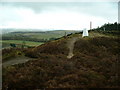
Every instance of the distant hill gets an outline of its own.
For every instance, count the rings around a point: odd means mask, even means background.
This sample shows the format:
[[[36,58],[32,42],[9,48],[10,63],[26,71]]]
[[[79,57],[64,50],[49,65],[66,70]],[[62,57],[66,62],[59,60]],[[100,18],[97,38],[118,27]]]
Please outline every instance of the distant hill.
[[[23,30],[23,28],[20,32],[17,28],[17,30],[15,29],[11,30],[8,29],[4,30],[8,32],[5,32],[2,36],[2,41],[1,41],[3,45],[3,49],[5,47],[10,47],[10,43],[19,44],[19,45],[22,44],[23,40],[27,45],[32,46],[30,45],[35,46],[41,45],[38,43],[43,43],[53,40],[57,39],[69,34],[79,33],[81,31],[69,30],[60,30],[46,31],[37,31],[36,29],[34,30]],[[32,43],[33,41],[33,45]]]
[[[31,38],[38,39],[45,39],[56,38],[60,38],[60,37],[65,36],[66,33],[66,35],[69,34],[73,33],[71,34],[77,33],[82,31],[68,30],[61,30],[47,31],[29,31],[23,30],[25,31],[15,31],[7,33],[5,33],[2,35],[2,39],[5,40],[21,40],[23,39],[26,40],[24,39],[29,38],[33,39]]]
[[[70,32],[74,32],[79,30],[49,30],[45,29],[47,30],[41,29],[22,29],[8,28],[4,28],[2,29],[1,27],[0,31],[1,29],[2,34],[10,33],[11,32],[17,32],[15,33],[19,32],[17,33],[21,32],[25,32],[23,33],[28,32],[49,32],[56,31],[54,32],[58,31],[63,32],[63,31]],[[80,29],[80,31],[81,31],[81,30]]]

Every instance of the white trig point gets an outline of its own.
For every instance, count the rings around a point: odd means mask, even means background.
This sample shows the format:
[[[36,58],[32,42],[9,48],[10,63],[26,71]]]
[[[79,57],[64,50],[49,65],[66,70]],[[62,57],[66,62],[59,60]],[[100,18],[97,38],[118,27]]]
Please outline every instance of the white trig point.
[[[88,30],[85,28],[83,31],[82,37],[89,36],[88,34]]]
[[[104,30],[105,32],[105,27],[103,28]]]

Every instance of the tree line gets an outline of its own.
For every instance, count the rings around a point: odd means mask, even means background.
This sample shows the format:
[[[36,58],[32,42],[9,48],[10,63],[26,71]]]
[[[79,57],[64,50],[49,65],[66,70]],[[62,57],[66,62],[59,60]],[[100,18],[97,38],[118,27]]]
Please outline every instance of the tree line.
[[[20,36],[2,36],[2,40],[23,40],[27,41],[40,42],[45,42],[57,39],[55,38],[52,37],[47,39],[43,38],[40,39],[36,38],[24,37],[24,38]]]
[[[106,25],[106,23],[100,27],[98,27],[94,29],[91,30],[98,30],[105,31],[109,31],[120,30],[120,23],[114,22],[116,23],[107,23]]]

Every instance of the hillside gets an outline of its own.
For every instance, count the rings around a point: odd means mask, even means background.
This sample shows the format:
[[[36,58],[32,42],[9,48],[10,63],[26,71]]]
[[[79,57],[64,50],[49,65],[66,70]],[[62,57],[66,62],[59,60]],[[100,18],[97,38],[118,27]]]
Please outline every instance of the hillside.
[[[49,41],[57,39],[63,37],[66,33],[66,35],[68,34],[80,32],[81,31],[67,30],[60,30],[46,31],[38,31],[32,30],[34,31],[25,30],[21,31],[23,30],[19,31],[14,31],[14,28],[12,32],[4,33],[3,33],[2,37],[2,41],[1,40],[0,42],[2,42],[2,47],[5,48],[6,48],[10,47],[10,43],[16,44],[17,47],[21,47],[22,43],[23,45],[23,41],[25,42],[26,46],[26,47],[37,46]]]
[[[3,32],[2,39],[5,40],[21,40],[25,39],[24,40],[32,41],[36,41],[39,40],[37,41],[44,39],[48,40],[52,38],[59,38],[65,35],[65,34],[69,34],[79,32],[81,31],[67,30],[60,30],[46,31],[36,31],[32,30],[34,31],[19,31],[6,33],[4,34]]]
[[[31,89],[46,88],[118,88],[120,80],[118,78],[118,72],[119,68],[118,65],[119,65],[118,60],[118,55],[120,54],[119,49],[119,44],[120,39],[116,36],[107,35],[102,33],[94,32],[95,31],[91,32],[89,37],[82,38],[80,34],[74,34],[64,37],[60,38],[60,39],[49,42],[48,42],[37,47],[33,48],[26,49],[22,51],[25,55],[25,56],[30,57],[37,60],[31,60],[25,63],[13,65],[6,67],[3,66],[3,89],[10,88],[27,88]],[[68,58],[70,51],[73,55],[69,58]]]

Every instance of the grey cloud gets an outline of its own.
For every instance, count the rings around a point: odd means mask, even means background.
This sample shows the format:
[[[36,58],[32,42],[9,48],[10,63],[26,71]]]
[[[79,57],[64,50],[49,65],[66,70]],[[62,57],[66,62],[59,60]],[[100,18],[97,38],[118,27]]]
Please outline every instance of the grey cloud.
[[[56,10],[60,11],[58,10],[74,11],[80,13],[88,14],[92,16],[98,16],[106,18],[112,18],[112,16],[116,17],[115,16],[118,11],[116,10],[118,9],[117,6],[117,2],[12,2],[4,3],[5,2],[1,3],[4,6],[12,6],[17,8],[20,7],[24,8],[28,8],[32,9],[35,13],[39,13],[43,11],[52,11]]]
[[[7,6],[22,7],[29,8],[33,9],[37,14],[38,11],[38,13],[42,11],[48,10],[61,9],[70,11],[74,11],[86,13],[88,14],[100,16],[100,15],[103,16],[102,12],[103,13],[105,14],[105,15],[110,13],[111,14],[110,10],[109,12],[108,10],[112,8],[112,9],[116,10],[113,8],[116,8],[117,2],[112,2],[108,3],[102,2],[11,2],[7,3],[2,3],[2,5]]]

